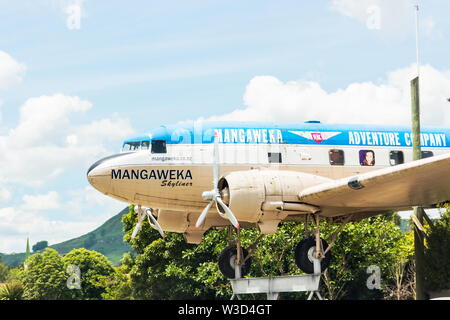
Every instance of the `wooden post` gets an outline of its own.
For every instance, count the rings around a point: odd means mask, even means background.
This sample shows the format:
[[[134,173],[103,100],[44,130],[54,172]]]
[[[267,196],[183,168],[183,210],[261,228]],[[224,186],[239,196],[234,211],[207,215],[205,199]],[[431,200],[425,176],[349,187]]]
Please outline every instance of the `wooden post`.
[[[418,76],[411,81],[411,107],[412,114],[413,160],[417,160],[421,159],[420,130],[420,113],[419,90],[419,78]],[[421,229],[420,231],[416,225],[416,229],[414,235],[415,256],[416,270],[416,300],[425,300],[426,296],[424,280],[424,238],[421,234]],[[423,224],[423,218],[424,212],[422,207],[414,207],[414,214],[420,224]]]

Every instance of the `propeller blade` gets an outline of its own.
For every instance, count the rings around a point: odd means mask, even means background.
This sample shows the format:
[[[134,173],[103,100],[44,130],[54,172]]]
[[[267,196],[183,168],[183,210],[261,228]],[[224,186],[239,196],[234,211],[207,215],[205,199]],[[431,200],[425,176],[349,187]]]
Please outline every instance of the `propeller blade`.
[[[164,239],[164,232],[161,227],[160,225],[153,215],[151,209],[147,209],[146,212],[149,224],[153,227],[151,228],[157,229],[157,230]]]
[[[214,140],[213,159],[213,182],[214,190],[217,194],[218,190],[218,183],[220,172],[219,163],[219,159],[218,140],[217,133],[215,133],[214,136]]]
[[[138,221],[135,227],[131,236],[131,239],[134,240],[137,234],[140,230],[142,226],[142,223],[145,217],[145,214],[142,213],[139,207],[139,209],[134,208],[138,213],[139,216]]]
[[[209,211],[211,207],[214,202],[214,200],[213,200],[208,203],[208,204],[204,209],[200,215],[197,220],[196,225],[197,228],[201,226],[204,222]]]
[[[228,218],[235,228],[240,229],[240,226],[238,221],[232,212],[228,207],[222,200],[220,197],[216,197],[216,200],[223,209]]]

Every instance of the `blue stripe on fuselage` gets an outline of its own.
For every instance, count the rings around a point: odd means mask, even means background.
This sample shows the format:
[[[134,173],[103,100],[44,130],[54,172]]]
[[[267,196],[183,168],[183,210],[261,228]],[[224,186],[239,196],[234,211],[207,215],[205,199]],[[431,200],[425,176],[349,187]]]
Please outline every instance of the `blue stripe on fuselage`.
[[[155,140],[166,140],[166,144],[188,144],[213,143],[214,132],[217,132],[220,143],[229,144],[292,144],[315,145],[372,146],[389,146],[408,147],[412,146],[412,136],[410,128],[406,127],[359,125],[337,125],[314,123],[275,123],[253,122],[190,122],[177,125],[159,127],[149,131],[140,137],[151,137]],[[423,127],[421,137],[421,143],[423,147],[450,147],[450,129],[439,127]],[[136,141],[137,137],[125,141]]]

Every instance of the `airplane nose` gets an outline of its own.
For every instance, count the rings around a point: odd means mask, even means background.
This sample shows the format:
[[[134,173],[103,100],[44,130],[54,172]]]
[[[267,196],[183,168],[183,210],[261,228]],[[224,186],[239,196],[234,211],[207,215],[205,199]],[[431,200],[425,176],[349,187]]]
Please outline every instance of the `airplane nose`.
[[[115,154],[101,159],[92,164],[87,171],[87,178],[90,184],[99,191],[103,193],[108,193],[110,186],[111,182],[110,175],[110,169],[107,162],[112,159],[126,155],[128,153],[123,153],[119,154]]]
[[[89,177],[90,172],[101,164],[108,160],[122,156],[127,154],[129,153],[122,153],[120,154],[116,154],[109,156],[108,156],[97,161],[90,166],[87,172],[87,176]]]
[[[91,171],[98,166],[101,162],[101,160],[100,160],[98,161],[97,161],[93,164],[91,165],[87,171],[87,174],[86,174],[89,179],[90,173]]]
[[[104,192],[105,177],[102,177],[102,172],[98,170],[94,170],[100,165],[101,162],[97,161],[97,162],[90,166],[90,167],[87,172],[87,179],[90,184],[96,189],[101,192]]]

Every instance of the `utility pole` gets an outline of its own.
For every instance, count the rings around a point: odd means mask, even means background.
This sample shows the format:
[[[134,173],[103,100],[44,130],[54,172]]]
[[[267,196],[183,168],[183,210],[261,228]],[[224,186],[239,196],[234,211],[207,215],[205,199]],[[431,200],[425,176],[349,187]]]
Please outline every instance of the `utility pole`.
[[[420,114],[419,91],[419,77],[415,77],[411,82],[411,91],[412,123],[413,149],[413,160],[417,160],[421,159],[420,132]],[[414,240],[416,273],[415,277],[416,279],[416,300],[426,300],[426,295],[424,285],[424,238],[421,232],[417,226],[415,226]],[[423,220],[424,212],[422,207],[413,207],[413,214],[416,216],[419,223],[423,225]]]
[[[412,114],[413,160],[417,160],[421,159],[420,128],[420,106],[419,83],[419,31],[418,24],[419,8],[416,4],[416,47],[417,69],[417,76],[410,82],[411,90],[411,110]],[[425,300],[426,298],[424,275],[424,237],[416,224],[414,236],[415,256],[416,272],[415,276],[416,284],[416,300]],[[424,211],[422,207],[413,207],[414,214],[421,225],[423,225],[423,221]]]

